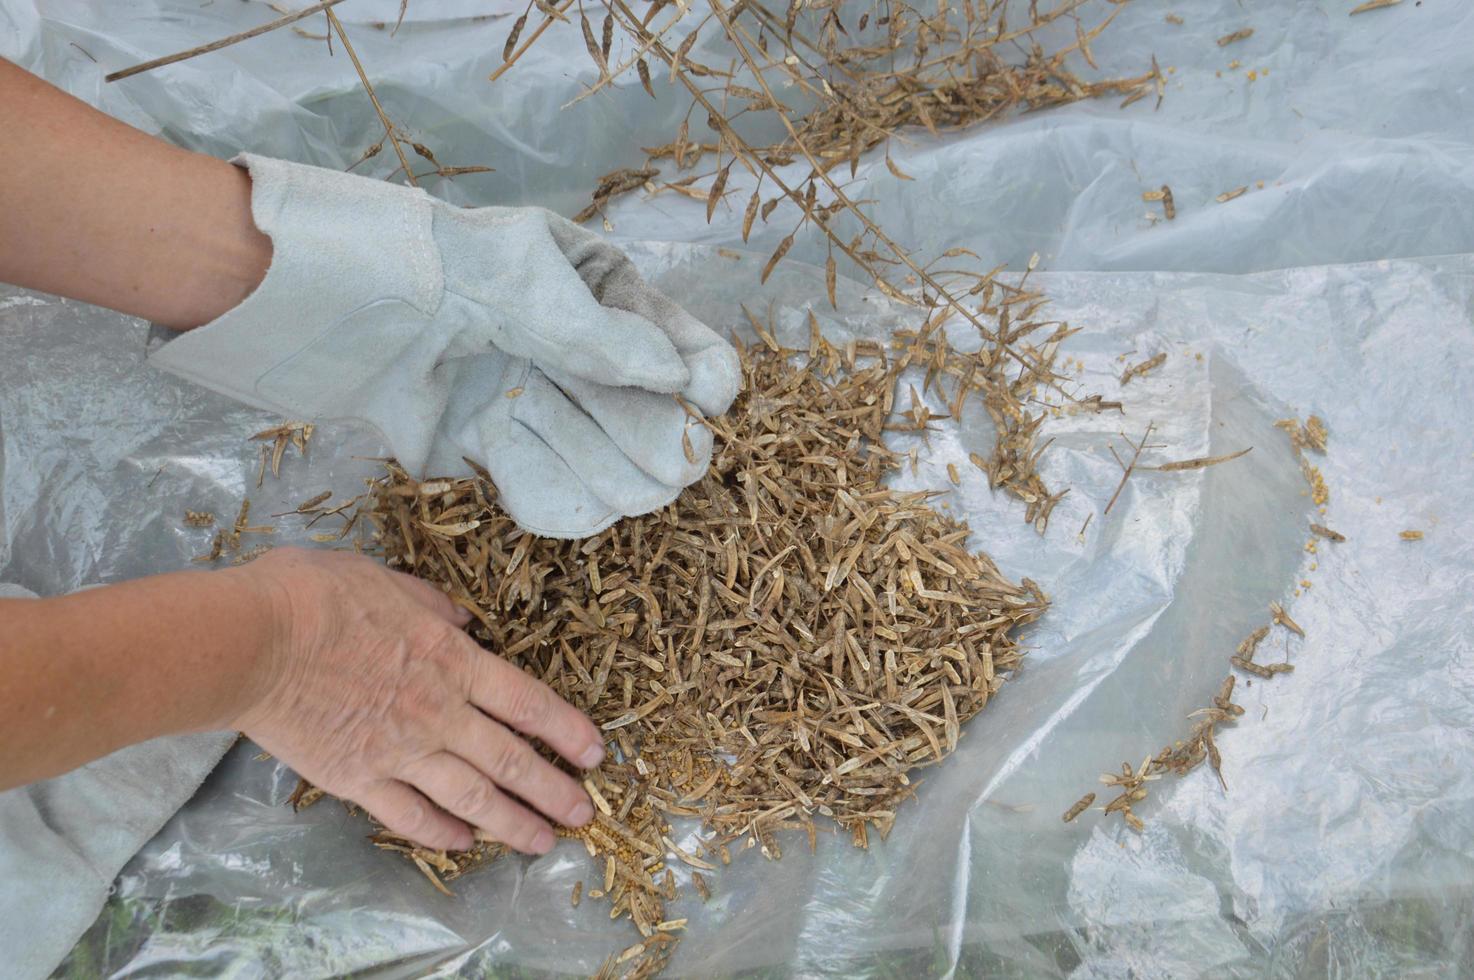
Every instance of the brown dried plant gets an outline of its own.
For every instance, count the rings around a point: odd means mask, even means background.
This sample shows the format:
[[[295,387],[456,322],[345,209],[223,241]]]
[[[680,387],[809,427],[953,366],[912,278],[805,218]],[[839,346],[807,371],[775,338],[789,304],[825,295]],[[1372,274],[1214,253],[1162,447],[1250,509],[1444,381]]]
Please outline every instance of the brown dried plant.
[[[489,479],[417,481],[393,464],[372,490],[370,510],[389,564],[438,585],[476,614],[471,633],[489,649],[542,679],[601,725],[614,750],[600,769],[583,776],[598,813],[590,827],[562,833],[581,840],[603,873],[602,886],[583,892],[633,920],[643,937],[616,965],[619,973],[659,968],[678,939],[666,906],[677,895],[671,860],[711,873],[746,846],[780,857],[779,831],[802,830],[813,847],[823,818],[832,819],[864,847],[871,833],[888,834],[901,804],[915,792],[915,770],[939,762],[955,749],[964,724],[984,707],[1023,656],[1014,632],[1042,615],[1048,600],[1033,582],[1010,583],[987,556],[968,550],[968,528],[930,507],[930,492],[897,492],[884,482],[904,457],[882,444],[901,372],[919,361],[910,346],[898,357],[874,340],[835,348],[815,332],[808,351],[787,350],[759,326],[760,343],[742,353],[746,390],[728,416],[708,421],[717,442],[710,472],[669,507],[577,542],[542,539],[519,529],[497,506]],[[492,842],[463,853],[432,852],[385,833],[378,844],[407,854],[438,884],[504,852]],[[696,844],[678,845],[671,820],[700,821]]]

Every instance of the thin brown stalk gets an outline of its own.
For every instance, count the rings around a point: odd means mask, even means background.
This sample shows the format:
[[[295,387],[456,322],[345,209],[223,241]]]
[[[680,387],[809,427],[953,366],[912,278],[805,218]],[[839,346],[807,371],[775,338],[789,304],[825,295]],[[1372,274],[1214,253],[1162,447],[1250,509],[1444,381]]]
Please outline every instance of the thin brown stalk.
[[[911,259],[909,255],[874,223],[827,173],[799,136],[787,114],[774,108],[776,113],[790,137],[818,176],[842,206],[859,220],[868,232],[953,309],[967,320],[987,339],[997,344],[1000,350],[1026,368],[1037,370],[1041,365],[1022,356],[978,318],[975,314]],[[779,103],[719,0],[710,0],[712,8],[747,65],[752,69],[763,92],[776,107]],[[746,146],[745,142],[717,113],[717,109],[684,74],[677,75],[691,93],[721,126],[723,131],[736,145]],[[827,223],[820,223],[820,227],[833,244],[863,267],[870,267]],[[764,161],[754,156],[754,160],[787,197],[802,200]],[[633,21],[633,14],[622,0],[613,0]],[[900,297],[894,287],[889,287],[888,296]],[[883,281],[877,276],[877,286]]]
[[[419,186],[400,140],[396,134],[394,125],[383,108],[371,83],[345,31],[335,14],[330,9],[325,11],[329,23],[345,48],[384,128],[386,136],[399,159],[402,170],[409,184]]]
[[[104,81],[109,83],[215,51],[278,29],[330,8],[344,0],[322,0],[312,6],[231,36],[178,53],[144,62],[106,75]]]
[[[1129,463],[1122,463],[1123,474],[1119,484],[1104,509],[1102,514],[1108,514],[1123,491],[1127,482],[1134,471],[1140,456],[1154,428],[1154,423],[1150,421],[1140,441],[1134,444],[1127,438],[1127,444],[1133,446],[1134,452]]]
[[[551,24],[562,18],[545,14],[544,19],[529,37],[525,38],[512,54],[495,70],[489,75],[488,80],[494,82],[513,67],[521,57],[543,34]],[[560,15],[565,12],[574,5],[574,0],[565,0],[553,9]]]

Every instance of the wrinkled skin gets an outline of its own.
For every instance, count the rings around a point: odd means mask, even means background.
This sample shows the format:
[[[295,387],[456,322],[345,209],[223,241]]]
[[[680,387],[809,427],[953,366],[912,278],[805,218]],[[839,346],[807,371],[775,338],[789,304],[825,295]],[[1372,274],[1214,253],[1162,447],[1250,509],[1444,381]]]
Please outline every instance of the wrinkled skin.
[[[471,617],[432,586],[361,556],[278,548],[245,568],[269,598],[274,638],[258,694],[236,720],[237,728],[324,791],[358,803],[391,830],[431,848],[467,849],[476,834],[528,853],[546,853],[556,841],[549,821],[580,827],[592,818],[590,799],[575,780],[538,755],[518,733],[538,739],[579,768],[596,767],[605,750],[596,726],[542,683],[479,647],[462,630]]]

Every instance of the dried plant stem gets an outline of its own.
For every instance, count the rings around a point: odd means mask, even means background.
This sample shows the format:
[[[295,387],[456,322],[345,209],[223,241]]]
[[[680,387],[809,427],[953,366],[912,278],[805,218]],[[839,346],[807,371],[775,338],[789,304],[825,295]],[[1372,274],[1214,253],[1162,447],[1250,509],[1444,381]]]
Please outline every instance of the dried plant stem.
[[[409,184],[418,186],[417,182],[394,126],[384,110],[370,81],[344,29],[335,14],[330,10],[325,11],[330,25],[341,41],[351,60],[363,86],[368,95],[385,131],[386,136],[399,159],[401,167]]]
[[[975,326],[982,336],[997,344],[1004,353],[1028,369],[1038,370],[1040,365],[1023,357],[989,328],[969,309],[919,266],[862,211],[827,174],[817,159],[810,153],[785,113],[774,108],[784,127],[816,173],[843,207],[860,221],[869,233],[953,309]],[[804,196],[785,182],[766,161],[757,155],[695,83],[679,70],[676,76],[717,125],[730,144],[746,151],[738,157],[750,171],[755,166],[788,197],[804,206]],[[765,95],[775,107],[779,104],[747,47],[743,44],[719,0],[710,0],[713,10],[756,78]],[[833,245],[863,268],[871,270],[870,264],[825,222],[816,222]],[[906,297],[872,270],[877,287],[893,299],[908,301]],[[623,0],[611,0],[628,19],[627,29],[639,32],[638,19]],[[651,49],[669,63],[674,57],[658,43]]]
[[[213,52],[289,25],[319,12],[325,11],[344,0],[323,0],[312,6],[231,36],[194,48],[132,66],[106,75],[104,81],[110,83],[161,67],[177,63],[204,54]]]
[[[1127,438],[1127,444],[1133,446],[1134,452],[1130,462],[1122,464],[1123,474],[1119,484],[1104,509],[1102,514],[1108,514],[1123,491],[1129,478],[1134,471],[1140,456],[1154,428],[1154,423],[1150,421],[1140,441],[1134,444]],[[1122,438],[1126,438],[1123,433]]]
[[[508,59],[488,76],[488,81],[494,82],[513,67],[523,54],[541,37],[550,25],[561,18],[545,14],[544,19],[528,38],[523,40]],[[561,15],[574,5],[574,0],[564,0],[558,6],[551,8]]]
[[[753,73],[764,94],[774,105],[774,111],[792,140],[818,176],[841,204],[858,219],[877,241],[885,245],[915,276],[929,287],[954,311],[962,315],[987,339],[997,344],[998,348],[1027,368],[1037,369],[1040,364],[1030,362],[1019,354],[997,334],[985,326],[979,318],[927,272],[910,258],[909,254],[880,229],[845,193],[842,187],[832,179],[801,138],[773,93],[746,42],[752,40],[751,35],[730,18],[721,0],[709,0],[711,7],[744,61]],[[849,254],[847,247],[825,223],[819,225],[833,241]]]
[[[649,37],[641,40],[635,52],[622,63],[603,75],[595,84],[585,91],[562,105],[559,109],[566,109],[594,95],[610,84],[619,76],[631,68],[651,51],[655,44],[659,43],[666,33],[686,18],[682,12],[674,17],[658,30],[651,32]],[[713,18],[708,13],[692,30],[699,31]]]

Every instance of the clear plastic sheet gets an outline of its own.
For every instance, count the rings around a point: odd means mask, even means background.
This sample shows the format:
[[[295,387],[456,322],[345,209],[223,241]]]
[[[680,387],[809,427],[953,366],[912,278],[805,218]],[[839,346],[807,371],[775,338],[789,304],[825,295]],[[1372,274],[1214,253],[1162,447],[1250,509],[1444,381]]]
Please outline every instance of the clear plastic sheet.
[[[937,140],[909,135],[892,156],[916,181],[899,184],[873,162],[859,174],[892,234],[926,251],[958,244],[1018,265],[1038,249],[1056,315],[1082,328],[1065,352],[1083,360],[1082,387],[1116,398],[1121,362],[1167,350],[1167,364],[1121,391],[1127,412],[1053,419],[1045,478],[1072,488],[1043,539],[964,460],[990,443],[990,425],[976,408],[935,432],[906,485],[948,489],[945,463],[958,463],[964,482],[944,497],[1008,574],[1038,579],[1055,603],[1029,639],[1028,665],[966,730],[956,757],[930,772],[889,840],[860,853],[841,837],[787,841],[778,863],[747,852],[717,877],[712,903],[677,906],[692,918],[673,975],[904,976],[1456,975],[1474,969],[1473,646],[1467,621],[1474,562],[1463,504],[1474,490],[1474,254],[1474,239],[1472,10],[1448,0],[1347,19],[1343,3],[1173,4],[1184,26],[1163,24],[1160,5],[1133,3],[1094,47],[1105,71],[1135,72],[1153,51],[1171,74],[1162,106],[1079,105]],[[63,975],[563,975],[589,972],[635,934],[592,901],[571,909],[569,891],[591,872],[576,844],[537,861],[509,859],[457,880],[452,900],[431,891],[414,867],[365,843],[366,823],[328,802],[297,815],[282,805],[295,779],[242,744],[117,881],[117,895],[62,969]],[[208,546],[208,533],[178,527],[184,508],[276,513],[327,487],[352,494],[373,471],[374,433],[329,425],[258,492],[252,433],[273,420],[143,367],[144,324],[75,304],[0,288],[0,578],[48,593],[180,567]],[[0,51],[145,128],[222,156],[245,148],[343,167],[378,137],[346,59],[286,33],[104,88],[100,72],[221,36],[270,16],[263,4],[0,2]],[[339,8],[388,106],[447,164],[489,163],[498,172],[432,188],[462,202],[533,201],[575,211],[595,174],[639,162],[628,147],[664,141],[685,106],[632,87],[556,112],[592,75],[555,35],[488,87],[511,16],[469,20],[482,4],[413,4],[397,36],[368,23],[397,15],[397,4],[352,2]],[[670,195],[617,203],[609,217],[649,275],[709,322],[736,328],[742,301],[798,332],[809,304],[831,335],[882,335],[912,317],[852,282],[829,311],[816,270],[791,261],[759,288],[765,239],[734,259],[736,218]],[[1275,599],[1287,602],[1309,639],[1265,645],[1295,661],[1294,675],[1239,688],[1247,716],[1221,738],[1227,794],[1208,770],[1154,784],[1142,835],[1092,815],[1065,826],[1058,815],[1107,769],[1156,751],[1211,697],[1229,652]],[[1316,411],[1331,425],[1329,522],[1350,540],[1304,552],[1311,505],[1276,418]],[[1137,473],[1109,516],[1098,513],[1121,477],[1107,447],[1151,422],[1164,460],[1255,447],[1244,459],[1198,473]],[[1140,192],[1172,184],[1178,219],[1153,225]],[[1249,24],[1255,36],[1223,49],[1213,39]],[[1247,184],[1245,197],[1217,205],[1214,195]],[[790,254],[821,257],[811,240]]]

